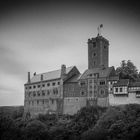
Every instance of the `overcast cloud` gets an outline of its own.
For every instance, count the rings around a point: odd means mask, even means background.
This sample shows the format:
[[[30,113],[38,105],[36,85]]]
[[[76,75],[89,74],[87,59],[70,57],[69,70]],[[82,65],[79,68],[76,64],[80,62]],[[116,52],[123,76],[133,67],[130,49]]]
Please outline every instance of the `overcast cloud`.
[[[102,34],[110,41],[109,55],[110,59],[109,64],[116,67],[120,64],[121,60],[132,60],[140,71],[140,54],[139,56],[140,48],[140,14],[138,2],[132,1],[133,2],[125,1],[93,1],[95,0],[89,1],[59,1],[26,0],[23,2],[14,0],[12,1],[2,1],[0,7],[0,80],[0,105],[23,105],[24,101],[24,85],[27,81],[27,72],[30,71],[32,75],[35,72],[39,73],[53,70],[60,69],[62,63],[68,66],[76,65],[81,73],[87,68],[87,40],[97,35],[97,26],[102,23],[104,26]]]

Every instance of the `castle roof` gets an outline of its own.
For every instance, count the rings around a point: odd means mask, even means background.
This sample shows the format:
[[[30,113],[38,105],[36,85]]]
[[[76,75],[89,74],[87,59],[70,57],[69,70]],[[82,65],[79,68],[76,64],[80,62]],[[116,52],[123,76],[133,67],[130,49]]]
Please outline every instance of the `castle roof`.
[[[78,81],[81,75],[80,73],[76,75],[67,80],[66,81],[66,82],[71,83],[79,82]]]
[[[114,67],[109,67],[107,68],[100,68],[88,69],[81,75],[80,79],[85,79],[93,75],[94,74],[98,73],[99,75],[99,77],[109,77],[112,70],[114,70]]]
[[[129,84],[129,79],[121,79],[116,82],[118,83],[114,83],[113,87],[114,85],[114,87],[123,86],[128,86]]]
[[[61,69],[57,70],[51,71],[50,72],[42,73],[34,75],[31,79],[31,83],[38,82],[42,81],[41,80],[41,75],[43,75],[43,81],[45,81],[57,79],[61,78]],[[67,74],[75,67],[73,66],[69,67],[67,67],[66,70],[66,74]]]
[[[140,82],[130,82],[129,87],[140,87]]]

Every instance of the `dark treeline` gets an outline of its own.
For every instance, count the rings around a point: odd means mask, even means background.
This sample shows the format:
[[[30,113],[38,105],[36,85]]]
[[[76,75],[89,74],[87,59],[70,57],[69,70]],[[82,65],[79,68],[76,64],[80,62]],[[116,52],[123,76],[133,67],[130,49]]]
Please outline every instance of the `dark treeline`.
[[[29,118],[22,117],[23,113],[23,108],[21,107],[19,111],[14,111],[11,116],[3,112],[0,112],[0,139],[3,140],[130,140],[135,139],[133,140],[138,140],[140,136],[140,105],[132,104],[128,105],[113,107],[106,108],[98,107],[85,107],[81,109],[78,113],[72,116],[70,115],[66,115],[58,116],[54,114],[50,115],[46,114],[47,115],[40,115],[36,118]]]

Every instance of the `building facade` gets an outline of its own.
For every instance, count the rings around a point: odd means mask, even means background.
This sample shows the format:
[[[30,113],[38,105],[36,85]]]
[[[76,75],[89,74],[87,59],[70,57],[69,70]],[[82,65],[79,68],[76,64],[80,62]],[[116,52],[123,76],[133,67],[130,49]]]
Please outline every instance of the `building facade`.
[[[112,105],[117,105],[130,104],[134,103],[132,104],[140,104],[140,82],[130,82],[130,80],[128,79],[121,79],[119,80],[115,83],[113,85],[113,92],[109,94],[109,104]]]
[[[46,114],[46,113],[69,114],[74,114],[84,106],[93,106],[97,105],[107,107],[110,105],[115,105],[131,103],[140,103],[140,82],[131,83],[128,79],[123,80],[119,80],[119,77],[116,75],[114,66],[109,67],[109,41],[100,35],[99,34],[94,38],[88,39],[88,69],[82,74],[80,74],[79,70],[74,66],[66,68],[65,64],[61,66],[61,69],[49,72],[38,74],[34,73],[34,74],[30,79],[30,73],[28,73],[28,81],[24,86],[25,90],[25,94],[24,107],[25,113],[30,113],[32,117],[41,113]]]

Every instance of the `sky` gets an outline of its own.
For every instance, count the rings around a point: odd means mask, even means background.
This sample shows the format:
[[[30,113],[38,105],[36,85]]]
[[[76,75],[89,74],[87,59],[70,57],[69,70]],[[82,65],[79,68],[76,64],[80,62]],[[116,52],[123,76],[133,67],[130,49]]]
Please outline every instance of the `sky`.
[[[140,5],[135,0],[131,1],[116,0],[107,1],[87,0],[83,1],[81,0],[77,1],[69,0],[62,1],[58,0],[42,1],[44,0],[26,0],[22,1],[12,0],[2,0],[0,3],[0,106],[19,105],[24,105],[24,85],[27,81],[27,72],[31,71],[31,77],[34,72],[39,73],[60,69],[62,64],[65,64],[67,67],[76,65],[79,70],[82,74],[87,68],[88,63],[87,46],[87,39],[97,36],[97,27],[103,23],[102,36],[109,40],[110,45],[109,48],[109,66],[119,67],[121,60],[131,60],[140,71],[140,54],[139,56],[140,48],[140,11],[139,9]]]

